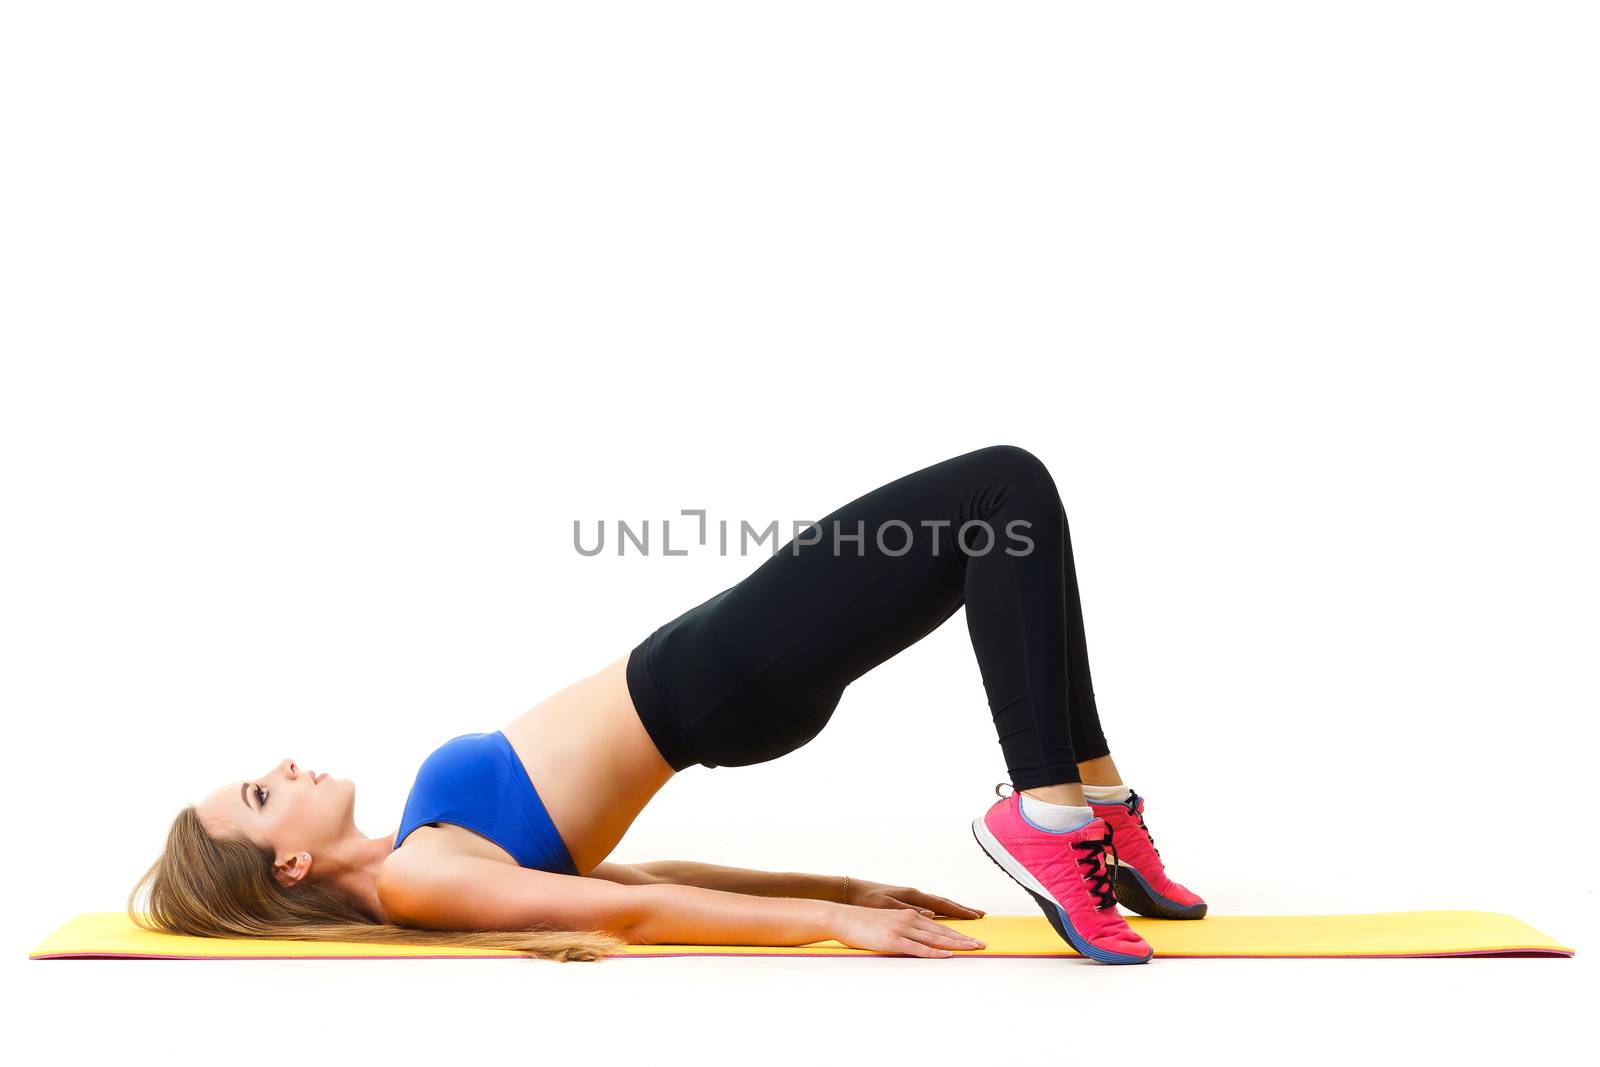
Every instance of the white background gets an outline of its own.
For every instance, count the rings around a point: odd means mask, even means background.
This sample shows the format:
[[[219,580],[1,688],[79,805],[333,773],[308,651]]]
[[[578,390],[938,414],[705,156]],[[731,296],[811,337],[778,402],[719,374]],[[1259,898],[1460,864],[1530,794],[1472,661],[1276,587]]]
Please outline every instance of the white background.
[[[882,1057],[1015,1062],[1523,1057],[1584,1040],[1595,942],[1596,350],[1596,16],[1588,5],[1535,3],[889,4],[13,4],[0,24],[3,488],[4,940],[18,1042],[50,1035],[96,1060],[429,1057],[846,1061]],[[449,735],[497,727],[755,566],[754,558],[578,556],[571,525],[708,508],[713,519],[808,519],[911,469],[994,442],[1023,444],[1049,463],[1068,502],[1105,728],[1174,872],[1224,913],[1476,908],[1510,912],[1580,949],[1575,961],[1180,961],[1117,970],[1067,961],[640,961],[599,964],[40,964],[21,957],[72,912],[117,909],[182,803],[285,757],[357,779],[359,825],[392,831],[417,762]],[[853,686],[823,736],[778,764],[684,773],[647,810],[614,859],[685,858],[908,882],[1002,914],[1033,908],[975,849],[966,827],[1005,774],[960,619]]]

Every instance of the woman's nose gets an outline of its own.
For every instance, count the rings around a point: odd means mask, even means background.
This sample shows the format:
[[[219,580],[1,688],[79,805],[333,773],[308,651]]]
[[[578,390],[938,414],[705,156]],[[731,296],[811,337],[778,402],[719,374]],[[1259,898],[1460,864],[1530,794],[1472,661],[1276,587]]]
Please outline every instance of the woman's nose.
[[[297,775],[298,771],[295,762],[291,759],[286,759],[284,763],[285,772],[288,777],[293,778]]]

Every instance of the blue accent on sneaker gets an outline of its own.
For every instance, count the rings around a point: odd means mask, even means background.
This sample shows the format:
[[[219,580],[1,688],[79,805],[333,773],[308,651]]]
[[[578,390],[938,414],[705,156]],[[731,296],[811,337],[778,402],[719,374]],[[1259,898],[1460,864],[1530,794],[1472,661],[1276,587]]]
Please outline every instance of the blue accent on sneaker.
[[[1062,830],[1054,830],[1040,825],[1029,818],[1026,812],[1023,800],[1019,797],[1017,809],[1019,815],[1027,825],[1043,833],[1056,834],[1066,834],[1081,829],[1096,818],[1092,814],[1076,825]]]
[[[1057,934],[1079,953],[1097,962],[1108,964],[1142,964],[1150,961],[1154,955],[1153,949],[1143,956],[1119,953],[1095,947],[1082,937],[1071,923],[1065,910],[1053,899],[1038,894],[1015,878],[984,845],[982,839],[978,837],[975,823],[973,831],[974,838],[980,848],[996,867],[1009,877],[1034,899]]]
[[[1143,963],[1150,959],[1154,952],[1138,956],[1097,948],[1082,937],[1071,923],[1064,909],[1051,900],[1048,907],[1056,913],[1056,920],[1051,923],[1074,949],[1081,954],[1098,962],[1110,964],[1122,964]],[[1036,900],[1042,905],[1046,903],[1035,896]],[[1051,917],[1047,911],[1047,918]]]

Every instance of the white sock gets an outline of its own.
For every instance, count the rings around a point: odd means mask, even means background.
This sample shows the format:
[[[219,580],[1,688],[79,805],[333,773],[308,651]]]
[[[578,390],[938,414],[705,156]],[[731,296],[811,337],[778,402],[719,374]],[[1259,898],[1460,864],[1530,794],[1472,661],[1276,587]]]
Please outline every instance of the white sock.
[[[1043,801],[1022,791],[1019,801],[1022,813],[1027,821],[1050,832],[1067,832],[1080,828],[1095,818],[1093,811],[1088,807],[1061,805]]]
[[[1112,786],[1089,785],[1085,783],[1082,787],[1086,799],[1093,803],[1109,804],[1126,801],[1131,794],[1130,788],[1124,784]]]

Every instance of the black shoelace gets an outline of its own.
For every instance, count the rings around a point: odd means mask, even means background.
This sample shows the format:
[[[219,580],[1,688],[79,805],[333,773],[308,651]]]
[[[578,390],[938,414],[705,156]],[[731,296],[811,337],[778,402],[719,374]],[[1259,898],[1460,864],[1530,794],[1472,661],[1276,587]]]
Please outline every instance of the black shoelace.
[[[1073,843],[1072,848],[1083,853],[1078,859],[1080,867],[1086,867],[1085,880],[1097,902],[1097,911],[1115,906],[1112,869],[1118,862],[1116,849],[1111,838],[1109,822],[1106,826],[1106,837],[1100,840],[1087,840]],[[995,788],[996,795],[1002,798],[1011,795],[1000,791],[1007,783],[998,783]],[[1130,804],[1137,804],[1137,798],[1130,791]],[[1108,849],[1111,857],[1108,863],[1105,854]],[[1141,827],[1144,822],[1140,816]]]
[[[1130,789],[1130,795],[1124,802],[1130,815],[1136,818],[1139,826],[1150,840],[1152,848],[1159,858],[1159,849],[1154,846],[1153,837],[1149,832],[1142,814],[1138,809],[1140,797]]]
[[[1114,906],[1116,902],[1113,890],[1111,868],[1106,861],[1105,852],[1109,849],[1113,866],[1117,862],[1115,847],[1109,837],[1097,840],[1085,840],[1072,843],[1072,848],[1081,852],[1079,863],[1085,870],[1084,878],[1091,892],[1098,900],[1096,907],[1099,911]]]

